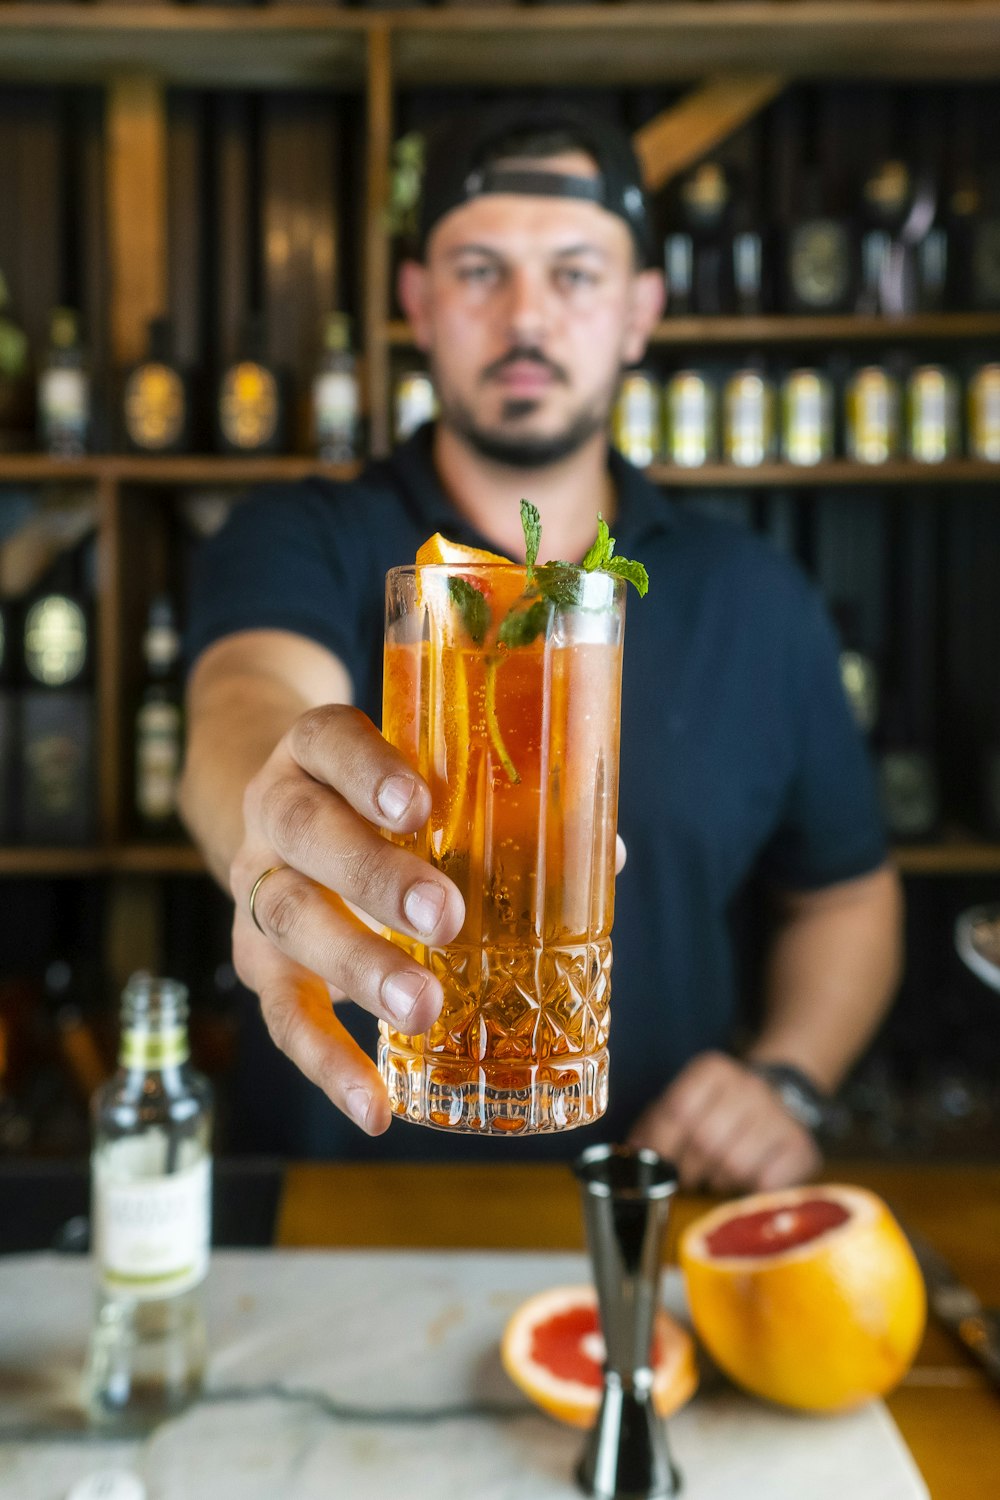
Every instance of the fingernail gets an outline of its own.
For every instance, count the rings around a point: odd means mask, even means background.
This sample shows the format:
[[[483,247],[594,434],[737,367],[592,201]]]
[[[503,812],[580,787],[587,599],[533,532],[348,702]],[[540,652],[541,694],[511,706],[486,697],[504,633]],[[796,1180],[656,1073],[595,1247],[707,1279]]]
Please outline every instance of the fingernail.
[[[416,785],[411,778],[404,775],[395,775],[389,777],[382,783],[377,795],[378,805],[386,817],[393,821],[398,821],[406,812],[412,801]]]
[[[413,971],[400,971],[388,976],[382,985],[382,997],[385,1007],[396,1025],[405,1030],[416,1003],[425,988],[425,980],[423,976]]]
[[[352,1119],[363,1129],[367,1127],[367,1122],[372,1102],[370,1094],[362,1086],[353,1086],[346,1091],[344,1103],[347,1111]]]
[[[407,919],[415,930],[429,936],[435,929],[442,915],[445,899],[444,893],[437,885],[430,882],[419,882],[411,887],[404,898],[403,907]]]

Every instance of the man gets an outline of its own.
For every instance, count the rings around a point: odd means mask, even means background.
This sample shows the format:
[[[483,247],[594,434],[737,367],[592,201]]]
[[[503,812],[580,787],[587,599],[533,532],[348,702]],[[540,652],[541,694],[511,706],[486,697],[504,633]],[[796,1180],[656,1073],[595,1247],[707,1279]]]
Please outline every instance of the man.
[[[886,858],[867,765],[840,688],[835,642],[814,594],[795,568],[755,537],[679,510],[612,452],[604,434],[622,367],[639,360],[663,306],[661,275],[649,268],[646,211],[631,145],[610,127],[571,109],[501,106],[443,131],[428,154],[418,258],[402,265],[399,295],[439,391],[440,419],[352,485],[312,481],[243,504],[205,554],[194,588],[184,816],[216,876],[234,895],[233,961],[260,1003],[272,1040],[319,1089],[291,1106],[309,1116],[287,1149],[363,1153],[390,1123],[386,1095],[367,1051],[347,1031],[359,1012],[329,1002],[343,996],[409,1034],[426,1030],[442,1004],[439,982],[376,933],[380,924],[438,943],[453,939],[464,921],[460,895],[442,874],[383,838],[378,830],[414,831],[429,815],[429,790],[373,727],[380,710],[383,575],[433,532],[523,558],[518,499],[526,495],[542,512],[544,556],[580,560],[593,539],[598,511],[610,521],[622,552],[647,564],[651,594],[630,602],[625,651],[620,822],[630,861],[618,880],[609,1116],[586,1132],[509,1144],[509,1152],[576,1152],[595,1133],[650,1145],[677,1161],[683,1182],[729,1191],[801,1181],[819,1166],[811,1110],[840,1080],[872,1035],[892,995],[899,968],[900,892]],[[727,927],[730,904],[753,873],[774,888],[780,914],[767,968],[764,1022],[744,1057],[729,1056],[735,996]],[[387,1154],[469,1153],[475,1142],[394,1126]],[[327,1098],[361,1129],[336,1126]]]

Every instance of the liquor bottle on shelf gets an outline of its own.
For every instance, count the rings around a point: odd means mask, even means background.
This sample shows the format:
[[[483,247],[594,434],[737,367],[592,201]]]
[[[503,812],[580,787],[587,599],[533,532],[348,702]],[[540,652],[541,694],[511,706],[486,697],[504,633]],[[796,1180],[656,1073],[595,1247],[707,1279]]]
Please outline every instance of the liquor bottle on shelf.
[[[315,450],[323,462],[344,463],[358,459],[360,451],[360,396],[357,360],[351,346],[351,320],[344,312],[327,316],[324,327],[323,351],[319,359],[312,386],[313,433]]]
[[[900,451],[901,423],[900,382],[888,362],[879,363],[873,361],[856,367],[846,381],[844,396],[844,439],[846,456],[854,463],[882,464],[896,457]]]
[[[833,458],[835,445],[834,384],[824,371],[814,368],[795,367],[788,370],[782,380],[780,395],[781,419],[781,454],[784,461],[797,466],[811,466]]]
[[[983,461],[1000,462],[1000,363],[985,363],[974,369],[968,381],[966,400],[966,416],[967,450],[970,457]]]
[[[667,383],[665,395],[665,455],[668,462],[687,468],[701,467],[718,459],[718,434],[717,393],[711,378],[703,371],[696,369],[684,369],[675,372]]]
[[[983,173],[983,188],[981,209],[970,225],[969,257],[971,304],[976,311],[1000,310],[1000,163],[991,162]]]
[[[949,149],[943,194],[943,220],[948,240],[946,300],[947,306],[956,310],[967,310],[974,306],[973,289],[972,247],[975,228],[983,211],[983,195],[980,171],[980,121],[973,97],[968,89],[960,88],[954,91],[949,130]]]
[[[919,462],[936,463],[957,456],[961,448],[961,394],[958,380],[951,370],[939,364],[920,364],[911,369],[906,387],[906,423],[908,455]]]
[[[77,313],[70,308],[58,307],[51,315],[49,347],[38,377],[37,409],[40,445],[44,451],[54,456],[77,457],[89,450],[91,436],[91,382],[85,354],[81,343]]]
[[[207,1343],[199,1290],[208,1270],[210,1245],[212,1100],[209,1083],[189,1066],[187,989],[175,980],[136,973],[124,988],[119,1069],[93,1100],[92,1205],[97,1302],[84,1379],[85,1404],[93,1424],[118,1432],[139,1432],[188,1405],[201,1388]]]
[[[935,746],[935,648],[938,635],[939,603],[935,564],[940,548],[940,513],[932,499],[915,495],[907,507],[892,506],[884,518],[885,574],[881,591],[885,637],[883,651],[883,702],[876,739],[879,784],[884,818],[891,837],[900,841],[931,838],[938,830],[940,821],[940,792]]]
[[[0,269],[0,452],[17,451],[30,446],[33,417],[33,391],[29,371],[30,367],[28,338],[19,321],[13,316],[10,305],[10,295],[6,278]]]
[[[437,411],[437,398],[432,379],[428,373],[419,369],[402,372],[395,383],[393,404],[394,434],[397,441],[404,441],[421,425],[435,418]]]
[[[862,190],[863,214],[867,225],[863,238],[862,257],[865,270],[865,296],[876,304],[863,310],[897,316],[914,311],[916,304],[917,268],[915,244],[902,234],[914,202],[914,180],[909,164],[899,156],[889,156],[876,162],[865,180]]]
[[[0,845],[10,843],[14,835],[16,798],[15,789],[15,770],[17,750],[17,702],[12,665],[13,656],[16,648],[12,609],[6,600],[0,600]]]
[[[135,810],[143,833],[152,837],[176,836],[179,832],[177,809],[177,790],[181,767],[183,742],[182,697],[179,675],[180,640],[171,599],[162,595],[151,602],[142,647],[145,666],[145,683],[135,721]]]
[[[1000,840],[1000,708],[994,707],[991,717],[990,729],[980,755],[980,824],[982,832],[990,839]]]
[[[878,723],[880,710],[880,678],[875,659],[862,640],[859,625],[859,612],[856,604],[849,600],[842,600],[833,604],[830,611],[840,638],[839,669],[845,694],[856,724],[866,739],[870,739]]]
[[[877,758],[879,791],[883,815],[889,836],[897,842],[930,839],[938,831],[940,820],[940,798],[936,765],[930,746],[911,732],[903,704],[898,695],[887,703],[882,713],[879,729]]]
[[[774,458],[776,434],[776,404],[774,383],[760,356],[750,356],[725,379],[722,391],[722,438],[723,456],[726,462],[743,467],[756,467]]]
[[[746,317],[758,316],[764,312],[768,300],[765,288],[765,240],[760,228],[748,224],[737,229],[732,238],[732,269],[734,309],[738,315]]]
[[[842,313],[851,310],[857,302],[859,279],[858,247],[851,223],[832,214],[824,200],[824,179],[820,165],[811,165],[803,174],[799,215],[787,234],[784,264],[785,305],[787,312],[816,315]]]
[[[664,269],[666,284],[666,301],[665,312],[668,317],[690,317],[694,311],[694,241],[690,233],[683,231],[673,231],[666,236],[664,247]]]
[[[615,446],[628,461],[639,467],[646,467],[659,461],[663,454],[663,394],[660,382],[655,375],[647,371],[631,370],[623,375],[612,416],[612,432]]]
[[[691,247],[690,311],[700,316],[717,316],[732,311],[734,304],[731,217],[733,190],[729,173],[721,162],[711,159],[700,163],[682,178],[678,191],[676,212],[679,216],[681,232],[689,238]],[[682,308],[675,306],[674,311],[680,313]]]
[[[21,678],[18,746],[16,760],[18,837],[27,844],[85,844],[94,837],[96,792],[96,733],[93,682],[94,647],[88,588],[83,577],[87,543],[60,558],[43,585],[26,602],[21,625]]]
[[[222,373],[215,404],[216,438],[219,451],[240,454],[262,454],[283,452],[287,444],[288,402],[284,375],[267,359],[265,322],[259,314],[249,314],[244,320],[239,339],[237,357]]]
[[[187,451],[191,444],[193,415],[190,381],[174,360],[172,353],[172,331],[169,319],[161,317],[150,321],[147,356],[126,374],[123,395],[123,421],[126,446],[133,452],[155,455],[175,454]]]

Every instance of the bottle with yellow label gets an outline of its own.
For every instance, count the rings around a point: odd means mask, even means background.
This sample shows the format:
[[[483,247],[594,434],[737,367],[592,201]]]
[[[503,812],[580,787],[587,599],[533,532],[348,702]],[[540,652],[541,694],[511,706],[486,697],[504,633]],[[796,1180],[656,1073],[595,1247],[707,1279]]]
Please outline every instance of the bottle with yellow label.
[[[781,388],[781,450],[784,461],[797,466],[812,466],[832,459],[834,452],[834,399],[832,382],[823,371],[813,368],[793,368],[785,374]]]
[[[251,455],[285,451],[287,436],[287,403],[285,385],[281,372],[268,361],[266,354],[266,331],[263,318],[254,314],[245,318],[238,347],[238,356],[223,373],[219,386],[215,410],[218,448],[223,452]]]
[[[937,463],[957,455],[960,450],[960,391],[957,379],[950,370],[935,364],[921,364],[912,370],[908,379],[906,393],[907,443],[909,456],[920,462]]]
[[[173,358],[170,320],[161,317],[150,321],[148,355],[127,373],[124,384],[122,413],[125,443],[131,451],[153,455],[165,455],[189,451],[191,438],[192,406],[189,380]]]
[[[767,462],[774,457],[776,432],[776,405],[774,384],[760,360],[750,359],[728,377],[723,386],[722,401],[723,452],[726,462],[743,467],[753,467]]]
[[[612,418],[612,428],[615,447],[633,464],[645,468],[661,459],[663,451],[663,395],[660,383],[652,374],[642,371],[627,371],[622,378]]]
[[[665,398],[666,461],[682,467],[700,467],[718,460],[718,442],[717,394],[714,384],[704,372],[696,369],[685,369],[674,372],[667,384]]]
[[[1000,363],[987,363],[978,367],[970,378],[967,391],[967,424],[969,456],[983,461],[1000,462]]]
[[[898,455],[900,446],[900,386],[890,369],[883,365],[871,363],[857,369],[849,376],[845,392],[845,446],[848,459],[856,463],[875,464],[885,463]]]

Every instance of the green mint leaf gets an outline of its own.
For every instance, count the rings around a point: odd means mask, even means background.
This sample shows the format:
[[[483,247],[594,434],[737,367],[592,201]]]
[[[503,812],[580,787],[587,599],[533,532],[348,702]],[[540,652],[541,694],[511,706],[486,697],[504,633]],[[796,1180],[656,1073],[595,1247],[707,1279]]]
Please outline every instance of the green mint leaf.
[[[586,554],[581,565],[585,572],[591,572],[604,568],[614,551],[614,543],[610,536],[609,527],[599,513],[598,520],[598,536]]]
[[[530,603],[515,605],[502,621],[498,634],[498,642],[509,648],[528,645],[547,630],[553,611],[553,602],[544,596]]]
[[[632,583],[641,597],[646,595],[649,583],[647,570],[642,563],[617,556],[608,559],[602,570],[615,576],[623,578]]]
[[[537,559],[541,537],[541,520],[539,511],[535,506],[523,498],[520,503],[520,512],[525,541],[527,582],[529,587],[533,584],[535,563]]]
[[[545,597],[558,607],[569,607],[580,603],[582,578],[580,567],[561,561],[552,561],[537,568],[535,576],[537,586]]]
[[[448,590],[450,599],[459,610],[464,627],[474,644],[478,646],[483,645],[492,615],[485,596],[466,579],[460,576],[448,578]]]

